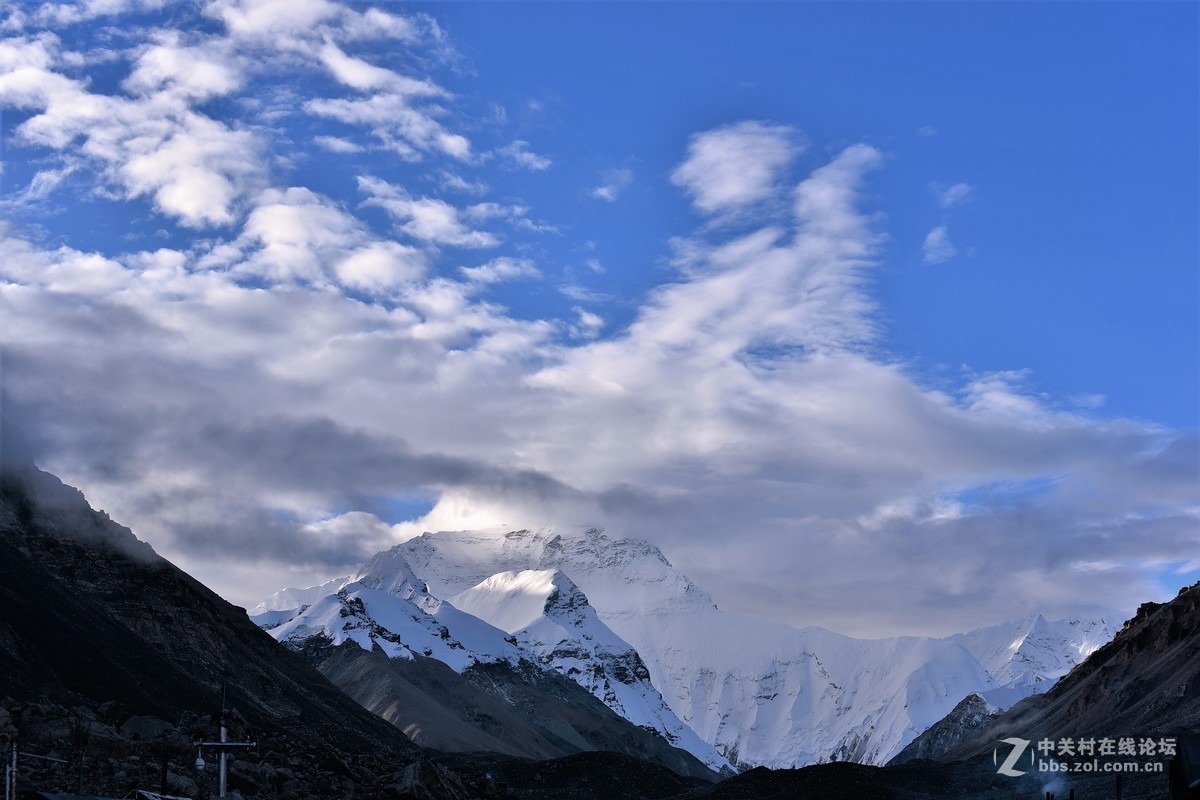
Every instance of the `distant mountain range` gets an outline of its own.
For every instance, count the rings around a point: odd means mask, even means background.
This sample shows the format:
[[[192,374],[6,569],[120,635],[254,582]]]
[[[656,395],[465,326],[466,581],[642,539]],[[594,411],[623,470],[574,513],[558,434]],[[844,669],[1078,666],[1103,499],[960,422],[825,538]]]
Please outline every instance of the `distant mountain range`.
[[[801,629],[720,611],[704,591],[671,565],[659,550],[644,541],[612,538],[597,530],[562,532],[549,529],[430,532],[376,555],[354,574],[306,589],[283,589],[251,611],[254,620],[297,650],[312,636],[381,651],[393,659],[435,658],[460,674],[478,665],[528,662],[573,680],[622,717],[661,736],[717,771],[761,765],[782,768],[832,761],[884,764],[973,692],[1000,709],[1049,686],[1113,636],[1105,620],[1048,621],[1039,615],[942,639],[915,637],[860,640],[816,628]]]
[[[599,532],[509,531],[427,534],[378,555],[353,574],[309,590],[282,591],[256,616],[287,648],[84,500],[80,493],[30,465],[0,464],[0,737],[19,736],[24,749],[67,758],[72,767],[24,760],[18,790],[91,791],[120,796],[141,787],[194,797],[212,792],[212,777],[192,771],[196,740],[213,738],[224,694],[232,736],[260,743],[234,760],[230,785],[246,798],[344,797],[440,800],[571,798],[575,800],[892,797],[991,800],[1078,788],[1084,797],[1112,796],[1113,775],[1083,775],[1048,783],[1036,773],[1014,778],[998,776],[993,754],[1000,739],[1103,735],[1175,737],[1182,752],[1197,751],[1200,708],[1200,583],[1165,604],[1146,604],[1113,638],[1061,675],[1108,634],[1103,623],[1029,618],[944,639],[908,638],[863,642],[816,629],[798,630],[726,615],[647,543],[607,538]],[[829,762],[797,769],[754,768],[715,784],[714,760],[766,746],[759,725],[787,719],[790,742],[845,742],[857,732],[868,753],[885,754],[898,717],[912,721],[899,767]],[[1165,773],[1127,776],[1124,798],[1142,800],[1166,795]],[[984,695],[1016,694],[1056,682],[1004,712]],[[916,718],[946,704],[947,712],[916,738]],[[1198,778],[1200,761],[1172,767]],[[763,631],[791,632],[764,644]],[[974,680],[981,688],[950,701]],[[749,708],[738,705],[748,692],[758,693]]]

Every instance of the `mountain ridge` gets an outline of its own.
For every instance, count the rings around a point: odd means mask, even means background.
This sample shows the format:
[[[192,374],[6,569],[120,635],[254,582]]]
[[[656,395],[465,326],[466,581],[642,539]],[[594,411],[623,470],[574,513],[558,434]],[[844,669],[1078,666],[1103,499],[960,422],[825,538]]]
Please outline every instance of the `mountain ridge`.
[[[427,590],[437,597],[466,597],[502,575],[559,571],[587,597],[600,622],[631,647],[649,671],[649,681],[679,720],[732,763],[790,767],[834,759],[884,764],[922,731],[946,715],[971,692],[982,691],[991,703],[1005,707],[1050,681],[1056,671],[1093,645],[1065,640],[1061,625],[1024,650],[1032,630],[1046,627],[1035,614],[1009,659],[1028,658],[1033,667],[1005,674],[1003,660],[989,662],[1003,684],[970,652],[989,629],[944,638],[916,637],[858,640],[818,628],[802,629],[721,612],[706,592],[673,567],[659,549],[639,539],[613,539],[597,528],[568,534],[552,529],[491,530],[425,533],[382,552],[398,557]],[[309,590],[284,590],[254,609],[265,614]],[[1087,629],[1099,638],[1107,628],[1102,622]],[[478,614],[488,615],[487,603],[472,608]]]

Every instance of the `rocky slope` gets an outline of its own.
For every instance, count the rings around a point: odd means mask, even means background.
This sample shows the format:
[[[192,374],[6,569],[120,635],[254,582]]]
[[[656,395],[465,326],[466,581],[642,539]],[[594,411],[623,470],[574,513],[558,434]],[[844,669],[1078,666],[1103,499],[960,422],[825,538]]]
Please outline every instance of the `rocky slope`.
[[[977,693],[972,693],[965,698],[945,717],[924,731],[888,763],[892,765],[900,765],[914,760],[936,758],[955,748],[968,738],[995,720],[1002,712],[987,703],[984,697]]]
[[[1179,736],[1200,731],[1200,606],[1200,583],[1182,589],[1174,599],[1164,604],[1145,603],[1112,639],[1045,693],[1022,702],[944,757],[949,760],[992,751],[998,738],[1019,737],[1035,741],[1043,738]]]
[[[242,609],[230,605],[158,555],[102,513],[91,510],[80,493],[29,464],[6,463],[0,471],[0,699],[0,727],[19,732],[24,748],[73,760],[69,774],[44,762],[25,761],[21,776],[38,778],[41,788],[85,788],[121,795],[137,786],[186,793],[198,789],[193,739],[214,737],[225,681],[234,736],[253,736],[261,746],[236,760],[234,784],[247,796],[342,796],[358,787],[360,796],[382,788],[389,775],[413,760],[417,747],[333,686],[324,676],[251,624]]]
[[[396,548],[377,555],[323,598],[305,590],[289,590],[274,597],[274,604],[310,598],[312,603],[293,610],[258,608],[255,617],[279,641],[300,652],[351,695],[423,744],[451,750],[484,749],[542,759],[598,748],[641,756],[686,774],[707,776],[729,764],[677,719],[653,687],[635,651],[601,623],[583,595],[565,576],[541,575],[535,581],[481,585],[455,599],[470,606],[521,608],[502,621],[511,631],[490,624],[491,616],[477,617],[433,595]],[[416,698],[414,683],[437,696]],[[703,764],[687,752],[706,758]]]

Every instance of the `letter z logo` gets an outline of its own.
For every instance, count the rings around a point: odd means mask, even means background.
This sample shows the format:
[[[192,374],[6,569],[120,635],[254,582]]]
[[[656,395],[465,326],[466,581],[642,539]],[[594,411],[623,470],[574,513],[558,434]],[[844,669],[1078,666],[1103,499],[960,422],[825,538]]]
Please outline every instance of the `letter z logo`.
[[[1024,775],[1025,771],[1013,769],[1030,743],[1029,740],[1018,738],[1005,738],[1001,742],[1012,746],[1012,750],[1005,759],[998,767],[998,773],[1005,776],[1018,777]],[[995,748],[993,755],[993,762],[998,764],[998,754],[999,748]]]

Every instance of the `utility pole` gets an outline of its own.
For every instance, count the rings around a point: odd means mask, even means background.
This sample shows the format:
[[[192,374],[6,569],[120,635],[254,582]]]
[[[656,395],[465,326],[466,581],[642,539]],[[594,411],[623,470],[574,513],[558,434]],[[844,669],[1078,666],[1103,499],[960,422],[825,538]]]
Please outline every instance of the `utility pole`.
[[[5,774],[5,791],[4,800],[15,800],[16,767],[17,751],[17,745],[15,737],[10,739],[10,758],[6,759]]]
[[[228,742],[226,699],[226,683],[222,685],[222,706],[219,731],[219,740],[215,742],[197,742],[199,749],[207,748],[218,751],[218,777],[219,797],[224,798],[227,792],[227,769],[230,752],[239,749],[257,747],[257,742]],[[201,753],[194,764],[198,770],[202,770],[206,766]]]
[[[12,737],[9,741],[10,752],[5,771],[5,795],[4,800],[16,800],[17,790],[17,768],[18,746],[16,738]],[[28,758],[63,764],[69,764],[66,760],[30,753],[21,751],[19,754]]]

